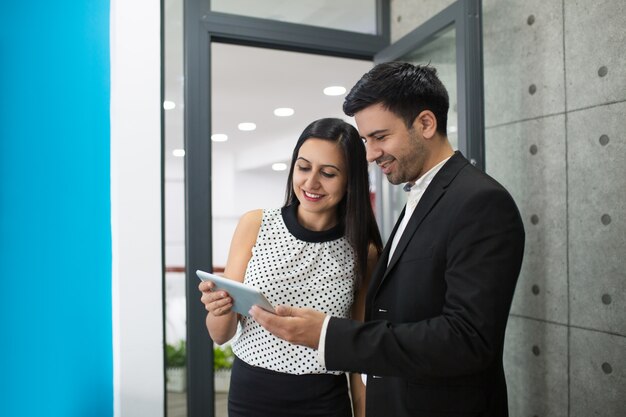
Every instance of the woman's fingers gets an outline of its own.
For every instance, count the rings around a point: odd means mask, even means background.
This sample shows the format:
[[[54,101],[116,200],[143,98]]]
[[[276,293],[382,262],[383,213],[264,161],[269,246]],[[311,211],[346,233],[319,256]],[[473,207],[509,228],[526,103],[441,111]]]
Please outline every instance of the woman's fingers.
[[[204,281],[199,284],[198,288],[202,292],[201,301],[205,306],[205,309],[215,316],[220,316],[229,313],[231,310],[233,302],[228,293],[224,291],[213,291],[215,284],[211,281]]]
[[[229,312],[232,307],[233,302],[229,295],[224,292],[212,292],[204,296],[207,298],[207,302],[205,304],[207,310],[212,314],[217,316],[225,314]]]

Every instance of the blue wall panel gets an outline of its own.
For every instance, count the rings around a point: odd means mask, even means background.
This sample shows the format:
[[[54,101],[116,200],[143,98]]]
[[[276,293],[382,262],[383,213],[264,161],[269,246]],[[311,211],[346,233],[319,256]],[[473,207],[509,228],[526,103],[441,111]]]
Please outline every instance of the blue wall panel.
[[[0,3],[0,379],[0,413],[4,416],[113,416],[110,189],[109,66],[109,0],[60,0],[55,2],[33,1],[28,2],[8,1]]]

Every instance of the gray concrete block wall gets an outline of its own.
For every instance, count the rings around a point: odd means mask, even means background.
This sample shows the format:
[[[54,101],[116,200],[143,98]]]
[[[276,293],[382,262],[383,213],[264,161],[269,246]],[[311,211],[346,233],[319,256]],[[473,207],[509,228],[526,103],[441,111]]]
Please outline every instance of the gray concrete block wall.
[[[515,375],[515,379],[508,377],[509,407],[512,415],[529,416],[567,417],[568,387],[567,358],[568,335],[566,327],[539,320],[531,320],[511,315],[506,335],[507,347],[505,353],[505,371],[507,375]]]
[[[555,155],[565,155],[565,118],[563,114],[487,128],[485,140],[488,172],[497,178],[511,193],[517,204],[525,224],[526,242],[523,265],[511,310],[512,314],[544,321],[566,324],[568,319],[567,298],[567,219],[565,215],[567,208],[566,180],[567,170],[564,156],[555,159]]]
[[[626,2],[622,0],[596,0],[592,1],[576,0],[564,0],[564,13],[565,57],[567,80],[567,110],[573,110],[626,100]]]
[[[489,127],[546,115],[562,113],[564,106],[563,52],[562,31],[561,0],[483,0],[483,8],[485,123]]]
[[[626,415],[626,174],[626,0],[483,0],[483,29],[487,171],[507,187],[517,201],[526,227],[527,243],[524,262],[513,303],[506,336],[505,357],[511,416],[620,417]],[[449,5],[453,1],[415,0],[391,0],[392,40],[397,40]]]
[[[456,1],[454,0],[391,0],[390,6],[391,20],[391,41],[393,42],[404,36],[423,23]]]
[[[622,335],[615,335],[607,333],[573,327],[570,330],[569,346],[570,352],[570,417],[604,416],[609,417],[620,417],[626,415],[626,400],[625,396],[626,374],[624,357],[626,350],[626,338]]]
[[[626,335],[626,233],[626,111],[626,101],[568,112],[567,126],[568,144],[568,185],[569,233],[570,321],[571,325]],[[626,386],[624,392],[626,398]]]

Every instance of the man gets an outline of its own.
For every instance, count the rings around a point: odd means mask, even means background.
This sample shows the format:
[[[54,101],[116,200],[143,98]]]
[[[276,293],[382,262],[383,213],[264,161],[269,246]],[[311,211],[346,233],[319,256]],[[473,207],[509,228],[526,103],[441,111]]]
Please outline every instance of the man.
[[[508,192],[493,179],[473,166],[458,152],[453,151],[446,134],[448,95],[434,68],[394,62],[377,65],[354,86],[344,102],[344,111],[354,118],[365,143],[368,161],[377,163],[392,184],[407,183],[405,190],[410,188],[408,202],[396,225],[372,275],[366,302],[365,323],[329,317],[312,309],[280,306],[276,316],[253,307],[252,315],[267,330],[288,341],[318,349],[320,360],[328,369],[367,373],[366,412],[368,417],[435,416],[479,416],[500,417],[508,415],[506,386],[502,361],[505,328],[523,254],[524,232],[518,209]]]

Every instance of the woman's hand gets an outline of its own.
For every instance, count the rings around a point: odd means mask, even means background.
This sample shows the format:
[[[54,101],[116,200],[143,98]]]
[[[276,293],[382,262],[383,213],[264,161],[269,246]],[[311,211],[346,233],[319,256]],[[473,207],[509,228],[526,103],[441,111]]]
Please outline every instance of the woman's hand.
[[[201,301],[204,305],[206,310],[212,315],[217,317],[226,315],[232,312],[233,301],[227,292],[222,290],[214,291],[215,285],[212,281],[202,281],[198,287],[202,294]]]

